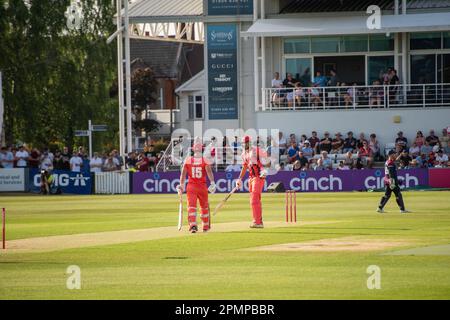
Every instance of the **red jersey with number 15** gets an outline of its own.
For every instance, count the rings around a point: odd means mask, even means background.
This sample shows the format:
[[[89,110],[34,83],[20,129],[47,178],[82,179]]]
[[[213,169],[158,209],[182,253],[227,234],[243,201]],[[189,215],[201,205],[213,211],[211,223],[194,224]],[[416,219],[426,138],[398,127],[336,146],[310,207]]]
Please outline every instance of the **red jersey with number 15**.
[[[206,167],[209,163],[208,162],[204,157],[200,157],[200,158],[190,156],[186,158],[184,165],[186,169],[188,176],[188,183],[191,184],[202,184],[206,185],[206,178],[207,174],[206,171]]]

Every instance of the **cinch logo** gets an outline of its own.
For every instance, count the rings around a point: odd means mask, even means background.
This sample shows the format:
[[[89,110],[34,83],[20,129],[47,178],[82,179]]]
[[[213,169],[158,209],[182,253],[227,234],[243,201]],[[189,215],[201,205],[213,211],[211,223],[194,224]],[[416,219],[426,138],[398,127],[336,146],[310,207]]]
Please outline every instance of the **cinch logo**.
[[[150,193],[167,193],[176,191],[176,188],[180,181],[179,179],[170,180],[168,179],[162,179],[158,180],[152,179],[146,179],[143,183],[143,188],[145,192]]]
[[[364,183],[364,187],[367,189],[380,189],[384,187],[384,177],[380,177],[370,176],[365,179]],[[407,188],[414,187],[419,185],[419,179],[415,176],[413,176],[408,173],[407,173],[403,176],[398,176],[398,180],[402,182],[402,183],[399,188]]]
[[[291,179],[290,184],[290,188],[297,191],[301,190],[302,191],[342,191],[343,187],[343,184],[341,179],[332,175],[327,176],[329,177],[314,178],[316,177],[302,178],[298,178],[296,177]]]
[[[76,187],[82,187],[86,186],[86,181],[90,179],[89,177],[85,177],[81,174],[77,174],[76,177],[71,177],[70,180],[74,181],[73,185]]]

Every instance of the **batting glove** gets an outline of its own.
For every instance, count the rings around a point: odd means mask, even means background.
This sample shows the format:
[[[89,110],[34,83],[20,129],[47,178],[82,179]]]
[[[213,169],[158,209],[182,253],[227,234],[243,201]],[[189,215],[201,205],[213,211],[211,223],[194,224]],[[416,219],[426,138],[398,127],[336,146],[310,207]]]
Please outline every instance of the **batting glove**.
[[[216,184],[213,182],[211,182],[209,186],[208,191],[213,194],[214,193],[216,192]]]
[[[242,180],[243,179],[238,179],[236,182],[236,184],[237,188],[241,188],[243,183]]]
[[[184,192],[184,187],[182,185],[178,185],[176,188],[177,192],[180,194]]]

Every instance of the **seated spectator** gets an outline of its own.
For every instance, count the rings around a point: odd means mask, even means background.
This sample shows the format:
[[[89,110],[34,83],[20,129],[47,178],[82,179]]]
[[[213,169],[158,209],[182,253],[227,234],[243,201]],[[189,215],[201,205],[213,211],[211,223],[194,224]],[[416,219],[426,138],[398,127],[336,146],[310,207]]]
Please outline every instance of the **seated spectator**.
[[[149,170],[149,164],[150,162],[143,152],[141,152],[138,157],[137,160],[136,167],[139,172],[148,172]]]
[[[409,169],[410,168],[420,168],[420,166],[419,162],[415,159],[413,159],[410,163]]]
[[[350,170],[350,167],[347,165],[345,163],[342,159],[339,163],[338,168],[337,166],[337,170]]]
[[[236,160],[237,159],[234,159],[233,164],[228,165],[225,170],[227,172],[240,172],[242,168],[241,165],[238,164]]]
[[[362,155],[361,157],[359,150],[357,153],[357,157],[354,163],[354,169],[360,170],[364,168],[364,161]]]
[[[343,160],[345,167],[346,165],[349,169],[353,169],[354,168],[354,164],[355,162],[353,158],[353,153],[350,151],[346,153],[346,156],[344,160]]]
[[[291,143],[293,142],[297,143],[296,136],[294,133],[291,133],[289,137],[289,145],[293,144]]]
[[[12,152],[11,153],[10,148],[4,147],[1,148],[0,157],[0,168],[9,169],[15,168],[14,167],[14,156]]]
[[[332,146],[332,140],[328,131],[327,130],[324,134],[324,138],[320,140],[319,146],[318,148],[320,153],[322,153],[322,151],[326,151],[327,153],[327,154],[331,152]]]
[[[21,145],[15,154],[15,158],[16,166],[19,168],[26,168],[28,165],[29,158],[29,154],[28,152],[23,145]]]
[[[42,170],[48,171],[52,171],[54,167],[53,168],[53,163],[52,159],[49,155],[48,151],[46,151],[43,155],[40,162],[39,168]]]
[[[381,150],[376,134],[373,133],[370,135],[369,146],[372,151],[373,157],[374,157],[374,161],[382,159],[381,158]]]
[[[328,152],[326,151],[322,151],[321,154],[321,158],[318,159],[317,164],[315,168],[315,170],[332,170],[332,161],[328,156]]]
[[[420,149],[420,153],[423,154],[428,155],[432,152],[433,148],[434,147],[430,146],[428,141],[426,139],[424,143]]]
[[[309,169],[309,160],[304,154],[302,151],[300,151],[298,156],[298,160],[295,162],[298,162],[300,165],[300,169],[298,170],[305,170]],[[295,168],[295,163],[294,166]]]
[[[319,139],[316,131],[312,131],[312,135],[308,140],[310,143],[311,148],[313,148],[316,152],[317,150],[317,148],[320,141],[320,139]]]
[[[79,153],[73,153],[73,155],[69,162],[70,162],[70,170],[73,172],[81,172],[81,169],[83,165],[83,161]]]
[[[410,154],[412,158],[416,158],[420,153],[420,148],[415,141],[409,149],[409,154]]]
[[[359,151],[359,156],[361,159],[364,165],[368,167],[368,168],[372,168],[373,164],[373,155],[372,150],[371,150],[367,141],[364,141],[362,146]]]
[[[427,160],[427,156],[424,154],[420,154],[413,160],[415,160],[419,168],[427,167],[426,166]]]
[[[444,153],[450,153],[450,139],[447,128],[444,128],[442,131],[442,135],[443,136],[439,137],[439,143],[441,147],[444,151]]]
[[[365,138],[365,134],[364,133],[360,133],[359,138],[357,142],[357,149],[361,149],[363,147],[363,143],[369,141]]]
[[[287,160],[289,164],[293,164],[294,162],[298,160],[298,155],[299,149],[296,142],[292,140],[290,148],[288,150],[288,156]]]
[[[435,153],[431,152],[428,156],[427,161],[427,167],[431,168],[434,167],[434,166],[436,162],[436,157]]]
[[[307,141],[308,140],[306,135],[304,134],[302,134],[299,142],[299,145],[298,145],[300,149],[304,146],[305,141]]]
[[[344,93],[344,100],[345,106],[346,108],[351,105],[355,105],[353,104],[357,102],[356,101],[357,87],[356,89],[357,84],[355,83],[353,83],[352,87],[348,87]],[[341,85],[344,87],[347,85],[344,83]]]
[[[422,131],[418,131],[416,134],[416,138],[415,138],[414,142],[419,148],[423,146],[421,145],[424,145],[425,139],[423,135]]]
[[[438,168],[446,168],[448,165],[449,159],[448,155],[444,153],[443,149],[440,149],[437,153],[437,155],[435,161],[435,167]]]
[[[283,82],[283,86],[286,88],[294,88],[296,83],[299,82],[294,78],[293,77],[291,73],[288,73],[285,80]]]
[[[347,138],[344,140],[343,153],[353,152],[356,150],[357,146],[357,141],[353,136],[353,132],[349,131],[347,134]]]
[[[300,107],[301,106],[301,102],[305,97],[305,95],[302,88],[300,83],[298,81],[295,85],[295,86],[294,90],[287,92],[286,99],[288,103],[288,107],[291,108],[293,107],[295,100],[295,105]]]
[[[314,155],[314,151],[310,144],[309,140],[306,140],[304,143],[303,148],[302,146],[301,151],[303,154],[308,160],[309,161]]]
[[[98,152],[94,152],[94,154],[89,163],[91,173],[102,172],[103,162],[102,158],[100,158]]]
[[[339,132],[335,134],[335,138],[332,141],[331,147],[332,145],[331,152],[333,154],[341,154],[343,149],[344,141],[340,132]]]
[[[399,131],[397,135],[397,137],[395,141],[396,146],[399,146],[402,151],[407,148],[407,138],[403,136],[403,132],[401,131]]]
[[[295,161],[293,165],[293,169],[291,170],[296,171],[300,171],[301,169],[301,164],[299,160]]]
[[[411,161],[412,161],[412,157],[411,157],[406,149],[404,149],[398,159],[399,161],[399,167],[403,169],[408,169]]]
[[[439,144],[439,138],[435,135],[435,131],[434,130],[430,130],[429,134],[430,135],[426,137],[426,140],[431,147],[433,147],[438,144]]]

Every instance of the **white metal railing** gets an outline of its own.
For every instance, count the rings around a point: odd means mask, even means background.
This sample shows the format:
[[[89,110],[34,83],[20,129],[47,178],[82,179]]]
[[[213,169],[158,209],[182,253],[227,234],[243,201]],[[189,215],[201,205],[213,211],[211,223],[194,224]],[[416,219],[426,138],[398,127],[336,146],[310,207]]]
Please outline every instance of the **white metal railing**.
[[[101,172],[95,173],[95,194],[130,194],[130,172],[122,172],[116,171],[118,172]]]
[[[450,84],[446,83],[439,84],[376,85],[366,86],[315,87],[281,88],[262,88],[263,100],[263,104],[259,107],[257,111],[289,110],[319,110],[342,109],[402,108],[413,107],[415,108],[440,107],[450,106]]]

